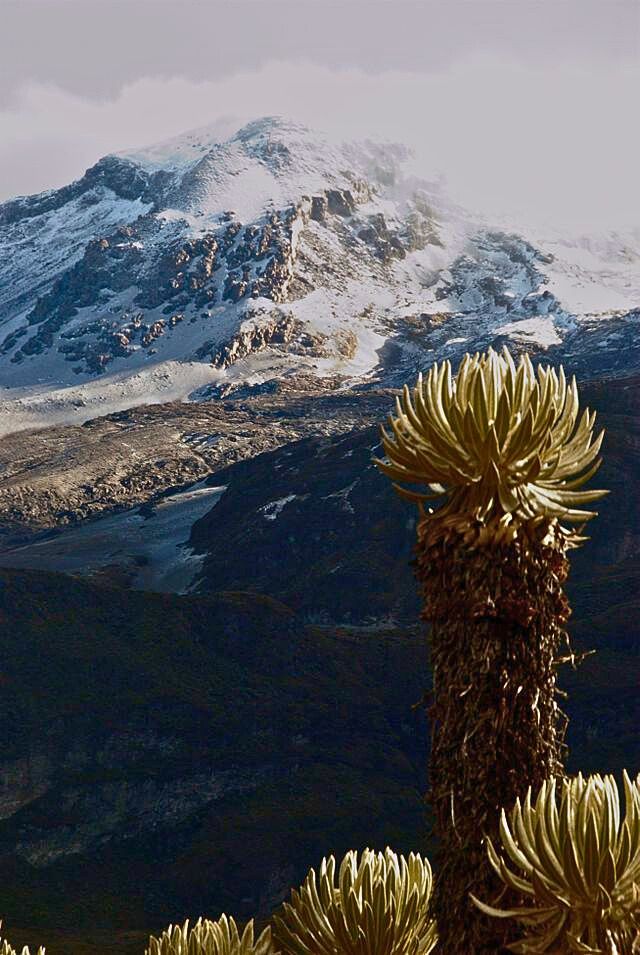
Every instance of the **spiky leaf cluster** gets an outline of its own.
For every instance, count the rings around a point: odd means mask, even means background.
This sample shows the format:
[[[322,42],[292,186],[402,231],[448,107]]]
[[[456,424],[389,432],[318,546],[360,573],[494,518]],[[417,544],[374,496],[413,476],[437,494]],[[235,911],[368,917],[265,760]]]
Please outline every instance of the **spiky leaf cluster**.
[[[0,938],[0,955],[17,955],[16,951],[6,939]],[[22,950],[21,955],[30,955],[30,950],[26,945]],[[45,950],[43,947],[39,947],[37,955],[45,955]],[[2,924],[0,921],[0,929]]]
[[[454,378],[449,361],[434,364],[424,379],[421,373],[412,393],[405,384],[402,397],[396,400],[396,415],[389,418],[390,430],[381,429],[386,460],[375,460],[378,467],[394,481],[397,492],[415,502],[445,497],[438,516],[450,515],[454,522],[474,517],[482,521],[506,519],[506,523],[559,518],[569,522],[582,522],[595,515],[581,507],[601,497],[606,491],[581,489],[600,466],[599,454],[603,433],[594,439],[595,412],[584,411],[580,417],[575,377],[568,383],[563,369],[539,366],[536,373],[526,353],[516,365],[506,346],[499,355],[490,348],[485,354],[465,355]],[[408,490],[397,482],[428,485],[429,494]]]
[[[435,925],[429,914],[429,902],[432,885],[432,875],[428,861],[413,853],[406,860],[387,847],[384,853],[364,849],[358,862],[357,851],[350,850],[341,861],[336,884],[336,862],[333,856],[323,859],[317,876],[312,868],[299,891],[292,890],[290,902],[283,905],[283,914],[274,916],[274,934],[278,943],[288,955],[426,955],[434,948],[437,939]]]
[[[626,810],[622,823],[618,788],[612,776],[577,777],[557,783],[554,779],[543,784],[533,805],[530,789],[523,803],[518,800],[508,819],[504,811],[501,816],[500,833],[504,855],[499,854],[489,840],[488,849],[490,863],[503,882],[520,896],[529,897],[532,903],[508,910],[498,909],[473,899],[489,915],[504,918],[516,918],[528,931],[522,939],[509,947],[515,953],[575,952],[585,955],[627,955],[640,950],[640,777],[633,783],[625,772],[624,779]]]
[[[223,915],[215,922],[201,918],[190,929],[188,920],[181,926],[170,926],[158,939],[151,937],[145,955],[278,955],[272,943],[270,927],[266,928],[254,943],[253,919],[248,923],[241,936],[233,918]]]

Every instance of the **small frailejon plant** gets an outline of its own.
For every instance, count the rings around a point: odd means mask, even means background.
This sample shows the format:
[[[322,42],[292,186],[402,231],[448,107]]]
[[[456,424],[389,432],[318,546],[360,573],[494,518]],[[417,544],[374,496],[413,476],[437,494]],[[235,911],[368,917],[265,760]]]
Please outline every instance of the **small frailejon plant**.
[[[7,940],[0,937],[0,955],[17,955],[15,950]],[[26,946],[24,946],[20,955],[30,955],[30,949]],[[41,945],[35,955],[45,955],[45,949]],[[0,921],[0,930],[3,924]]]
[[[145,955],[279,955],[272,944],[271,928],[267,927],[254,942],[254,928],[252,919],[245,927],[241,936],[233,918],[224,914],[215,922],[201,918],[190,928],[188,919],[183,925],[170,926],[159,938],[151,937]]]
[[[579,953],[583,955],[632,955],[640,950],[640,777],[634,782],[624,773],[625,817],[622,822],[619,792],[614,777],[596,775],[559,781],[549,780],[542,785],[534,804],[530,789],[523,802],[517,800],[509,816],[503,811],[500,823],[502,854],[488,841],[489,862],[502,882],[526,903],[503,910],[474,898],[474,903],[488,915],[504,919],[514,919],[526,929],[526,934],[508,947],[510,951],[523,955],[534,953]]]
[[[432,878],[430,864],[418,854],[411,853],[408,858],[397,856],[388,846],[383,853],[365,849],[359,858],[355,850],[348,851],[340,864],[336,883],[336,864],[334,856],[322,860],[318,876],[312,868],[299,891],[292,890],[290,902],[283,903],[282,914],[273,917],[275,941],[287,955],[426,955],[433,950],[437,940],[435,924],[429,912]]]

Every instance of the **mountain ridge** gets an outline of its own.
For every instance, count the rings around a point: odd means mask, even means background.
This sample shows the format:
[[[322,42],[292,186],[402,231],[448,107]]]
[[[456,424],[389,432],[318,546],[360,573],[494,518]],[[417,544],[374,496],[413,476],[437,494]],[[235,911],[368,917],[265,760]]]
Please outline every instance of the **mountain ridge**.
[[[91,395],[91,382],[100,380],[111,411],[133,406],[142,399],[132,382],[142,374],[147,397],[160,396],[158,382],[165,374],[184,401],[206,380],[227,390],[293,373],[314,374],[319,381],[339,374],[346,385],[371,379],[386,387],[442,356],[457,361],[462,353],[501,340],[545,358],[573,357],[583,377],[627,373],[637,368],[636,333],[640,295],[640,239],[611,235],[585,246],[582,239],[543,241],[489,224],[449,202],[440,184],[417,178],[405,146],[370,142],[334,144],[300,124],[269,116],[249,123],[221,143],[193,133],[145,150],[104,157],[73,185],[0,205],[0,241],[6,279],[0,291],[0,374],[6,389],[0,398],[0,427],[48,424],[47,411],[64,408],[68,421],[78,420],[76,393]]]

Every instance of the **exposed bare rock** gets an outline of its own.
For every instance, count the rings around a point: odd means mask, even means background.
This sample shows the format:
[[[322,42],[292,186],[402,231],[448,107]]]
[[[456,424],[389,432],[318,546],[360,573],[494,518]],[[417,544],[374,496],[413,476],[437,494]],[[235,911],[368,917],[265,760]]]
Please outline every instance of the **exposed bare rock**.
[[[326,194],[328,211],[329,213],[345,217],[351,216],[355,212],[356,204],[354,198],[350,190],[328,190]]]
[[[326,195],[312,196],[311,218],[315,221],[322,222],[326,220],[329,211],[328,206],[328,201]]]
[[[281,314],[276,312],[272,316],[256,320],[248,327],[241,329],[232,339],[218,347],[212,355],[212,364],[220,368],[225,368],[242,358],[273,344],[285,344],[290,341],[299,329],[301,324],[291,314]]]
[[[226,400],[224,389],[218,389],[213,401],[191,404],[150,405],[103,417],[76,427],[60,427],[9,435],[0,440],[0,538],[18,540],[37,531],[152,501],[169,489],[191,484],[223,466],[280,446],[305,435],[342,433],[362,421],[375,421],[386,412],[391,401],[390,393],[383,390],[354,395],[344,391],[331,394],[341,379],[301,375],[272,382],[267,388],[229,388]]]

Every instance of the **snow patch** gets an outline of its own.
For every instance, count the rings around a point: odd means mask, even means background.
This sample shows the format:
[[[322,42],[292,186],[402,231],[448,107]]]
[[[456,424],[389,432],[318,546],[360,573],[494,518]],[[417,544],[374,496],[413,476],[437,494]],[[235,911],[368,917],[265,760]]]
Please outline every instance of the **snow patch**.
[[[356,512],[355,511],[349,499],[350,493],[359,481],[357,477],[351,484],[344,488],[323,497],[322,500],[337,499],[340,503],[340,508],[345,511],[352,514]]]
[[[509,323],[501,326],[494,331],[498,335],[507,335],[515,341],[526,343],[534,343],[543,348],[547,348],[553,345],[561,344],[562,340],[557,333],[553,320],[549,318],[531,318]]]
[[[192,587],[205,555],[196,555],[188,545],[192,525],[217,505],[227,486],[211,487],[201,481],[186,489],[161,500],[150,513],[136,509],[83,522],[80,526],[64,529],[55,535],[3,553],[0,560],[3,566],[34,569],[49,569],[69,573],[97,573],[111,566],[128,570],[132,575],[131,586],[135,589],[163,592],[186,593]]]
[[[40,391],[37,386],[30,389],[0,389],[0,436],[26,430],[61,424],[77,424],[143,404],[156,404],[185,399],[198,388],[224,379],[224,372],[204,363],[168,361],[132,373],[120,372],[81,385]]]
[[[297,495],[293,494],[269,503],[258,508],[258,511],[263,514],[264,518],[272,521],[276,520],[286,505],[296,499]]]

